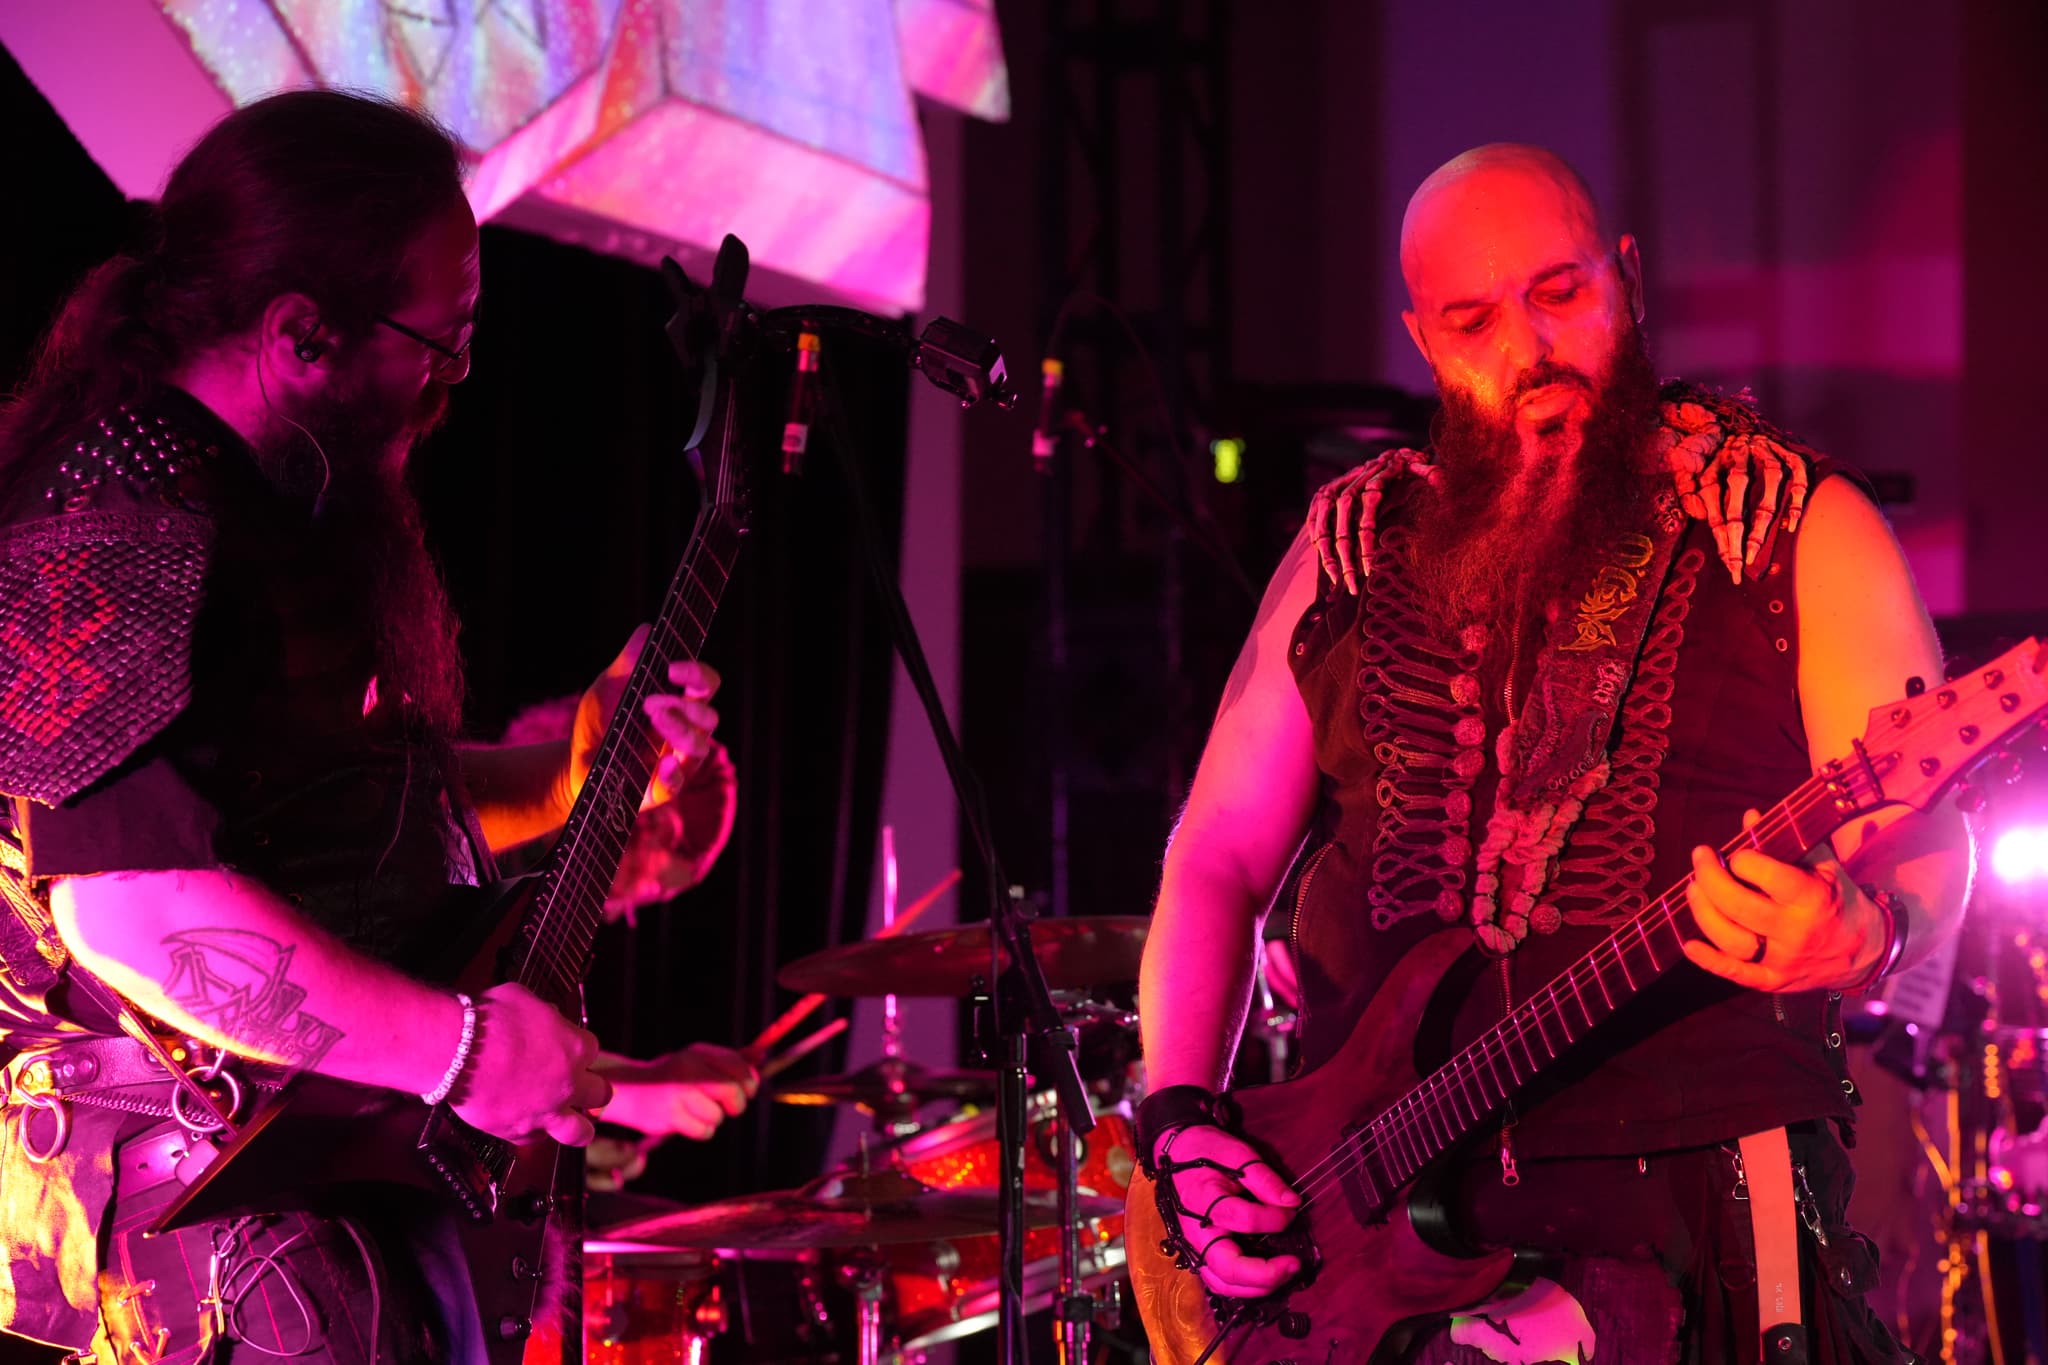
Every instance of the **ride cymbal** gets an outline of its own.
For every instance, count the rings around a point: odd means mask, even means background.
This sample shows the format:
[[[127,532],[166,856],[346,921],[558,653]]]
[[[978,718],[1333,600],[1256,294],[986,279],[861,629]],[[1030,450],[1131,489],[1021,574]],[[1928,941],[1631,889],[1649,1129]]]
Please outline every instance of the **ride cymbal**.
[[[964,996],[972,993],[976,979],[986,980],[990,970],[989,930],[984,923],[849,944],[817,952],[785,966],[777,975],[778,984],[792,991],[840,996]],[[1051,990],[1076,990],[1134,980],[1137,975],[1149,921],[1144,916],[1098,916],[1035,920],[1029,925],[1033,948]]]

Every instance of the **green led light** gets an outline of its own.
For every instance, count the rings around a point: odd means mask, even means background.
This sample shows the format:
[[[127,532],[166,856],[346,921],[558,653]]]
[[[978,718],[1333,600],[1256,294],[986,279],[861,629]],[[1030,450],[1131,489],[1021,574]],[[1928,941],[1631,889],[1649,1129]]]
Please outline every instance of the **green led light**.
[[[1212,441],[1210,447],[1214,465],[1214,477],[1218,483],[1229,484],[1237,482],[1241,476],[1244,442],[1235,438],[1220,438]]]

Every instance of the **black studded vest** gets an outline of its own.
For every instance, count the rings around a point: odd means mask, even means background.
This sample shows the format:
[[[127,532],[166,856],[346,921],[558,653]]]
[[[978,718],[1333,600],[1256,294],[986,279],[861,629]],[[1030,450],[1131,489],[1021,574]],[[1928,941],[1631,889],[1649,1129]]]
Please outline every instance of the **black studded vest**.
[[[1493,753],[1500,703],[1483,704],[1480,658],[1439,637],[1417,607],[1406,557],[1405,517],[1423,491],[1413,486],[1387,500],[1373,572],[1357,598],[1328,585],[1297,626],[1290,660],[1313,723],[1321,790],[1309,837],[1276,905],[1297,958],[1303,998],[1302,1065],[1320,1066],[1342,1042],[1393,964],[1428,934],[1468,922],[1475,848],[1484,836],[1498,774]],[[1684,530],[1615,728],[1609,783],[1592,797],[1561,853],[1548,900],[1561,912],[1554,932],[1530,934],[1511,958],[1516,1000],[1542,986],[1689,870],[1690,849],[1732,837],[1746,808],[1769,808],[1811,774],[1796,693],[1798,626],[1792,590],[1797,534],[1775,536],[1771,556],[1738,588],[1721,567],[1704,523]],[[1780,996],[1744,990],[1682,963],[1535,1080],[1517,1102],[1516,1150],[1524,1156],[1627,1155],[1716,1142],[1784,1123],[1851,1113],[1836,1007],[1821,991]],[[1471,971],[1446,978],[1462,994],[1448,1038],[1418,1040],[1424,1075],[1450,1048],[1501,1017],[1499,977],[1474,953]]]

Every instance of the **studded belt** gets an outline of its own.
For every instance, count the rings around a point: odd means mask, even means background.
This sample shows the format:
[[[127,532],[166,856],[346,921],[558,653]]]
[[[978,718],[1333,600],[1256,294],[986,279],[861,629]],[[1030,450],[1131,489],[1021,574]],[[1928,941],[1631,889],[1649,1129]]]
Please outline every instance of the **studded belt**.
[[[222,1128],[221,1119],[204,1111],[142,1045],[127,1037],[92,1037],[21,1053],[4,1068],[6,1102],[24,1155],[38,1165],[54,1159],[63,1151],[70,1133],[70,1105],[79,1104],[177,1120],[180,1130],[195,1137]],[[191,1062],[188,1072],[231,1117],[242,1109],[248,1088],[274,1091],[282,1082],[282,1073],[221,1055],[201,1060],[188,1044],[172,1044],[171,1055],[179,1063]],[[31,1131],[38,1114],[50,1114],[54,1129],[48,1137],[38,1137]]]

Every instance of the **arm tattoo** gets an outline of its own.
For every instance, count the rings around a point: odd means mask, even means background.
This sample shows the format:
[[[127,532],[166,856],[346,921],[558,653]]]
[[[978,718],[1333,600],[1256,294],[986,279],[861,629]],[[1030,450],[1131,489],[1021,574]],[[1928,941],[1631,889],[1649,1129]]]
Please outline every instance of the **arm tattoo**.
[[[254,931],[235,929],[201,929],[176,932],[162,940],[171,955],[172,971],[164,986],[169,998],[250,1051],[258,1051],[298,1069],[311,1069],[343,1035],[343,1031],[304,1011],[305,989],[286,978],[295,948]]]

